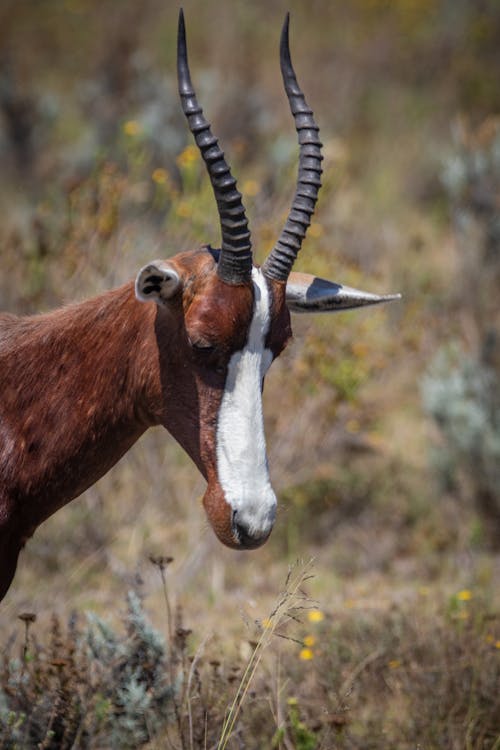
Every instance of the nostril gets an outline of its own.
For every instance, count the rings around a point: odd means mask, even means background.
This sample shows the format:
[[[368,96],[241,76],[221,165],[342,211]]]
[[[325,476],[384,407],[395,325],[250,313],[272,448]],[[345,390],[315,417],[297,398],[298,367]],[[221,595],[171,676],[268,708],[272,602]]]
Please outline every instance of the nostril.
[[[237,541],[242,548],[249,549],[259,547],[266,540],[269,535],[270,529],[264,533],[260,534],[255,532],[251,533],[249,526],[240,520],[237,520],[237,511],[234,511],[232,522],[233,533]]]
[[[247,546],[250,544],[255,542],[255,538],[252,537],[248,532],[248,528],[239,522],[235,522],[233,526],[236,535],[239,541],[242,546]]]

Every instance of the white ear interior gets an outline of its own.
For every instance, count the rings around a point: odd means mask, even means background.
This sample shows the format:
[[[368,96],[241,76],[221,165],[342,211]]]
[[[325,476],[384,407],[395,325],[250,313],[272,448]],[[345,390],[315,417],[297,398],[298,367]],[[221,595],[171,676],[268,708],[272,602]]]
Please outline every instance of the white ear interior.
[[[166,302],[177,292],[181,285],[181,280],[179,274],[167,263],[163,261],[153,261],[142,268],[137,275],[135,286],[135,291],[137,299],[143,302],[153,301],[158,304]]]

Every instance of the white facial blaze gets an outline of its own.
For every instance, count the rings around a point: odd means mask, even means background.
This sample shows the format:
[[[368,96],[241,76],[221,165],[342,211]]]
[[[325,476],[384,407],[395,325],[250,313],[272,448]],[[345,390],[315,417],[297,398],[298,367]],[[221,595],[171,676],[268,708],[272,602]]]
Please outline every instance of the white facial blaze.
[[[263,379],[272,361],[272,352],[263,346],[270,322],[270,294],[265,280],[259,269],[253,269],[252,276],[254,287],[254,309],[247,342],[244,348],[232,356],[229,363],[226,384],[219,412],[217,431],[217,455],[218,475],[226,500],[237,514],[237,522],[245,527],[250,535],[257,537],[266,535],[272,529],[276,507],[276,497],[271,486],[268,471],[262,409],[262,387]]]

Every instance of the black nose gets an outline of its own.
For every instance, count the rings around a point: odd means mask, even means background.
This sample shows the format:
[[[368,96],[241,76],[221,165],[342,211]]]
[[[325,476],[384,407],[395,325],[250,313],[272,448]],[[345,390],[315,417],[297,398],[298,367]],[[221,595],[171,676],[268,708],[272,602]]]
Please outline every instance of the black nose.
[[[240,546],[245,549],[251,549],[256,548],[262,545],[269,535],[269,533],[257,536],[249,532],[249,528],[245,524],[238,522],[233,516],[233,532]]]

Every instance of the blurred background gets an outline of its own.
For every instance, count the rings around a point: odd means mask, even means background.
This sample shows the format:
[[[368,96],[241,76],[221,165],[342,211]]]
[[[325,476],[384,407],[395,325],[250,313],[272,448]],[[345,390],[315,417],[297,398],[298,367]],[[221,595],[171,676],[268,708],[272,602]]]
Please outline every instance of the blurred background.
[[[287,625],[290,640],[273,639],[239,723],[239,747],[468,747],[499,748],[500,402],[500,3],[496,0],[225,1],[184,0],[191,70],[196,91],[237,179],[251,223],[255,256],[261,262],[279,235],[294,191],[298,149],[279,70],[278,41],[285,11],[291,10],[290,42],[296,73],[321,129],[325,157],[323,190],[296,268],[374,292],[401,292],[404,300],[384,308],[294,319],[294,341],[269,372],[264,397],[270,468],[280,507],[274,533],[264,549],[246,555],[223,549],[208,528],[200,502],[205,483],[165,430],[151,430],[105,478],[41,527],[22,554],[14,583],[0,610],[3,660],[22,651],[24,628],[17,615],[33,611],[41,659],[57,614],[63,632],[72,612],[94,611],[119,629],[127,591],[135,590],[155,628],[166,630],[162,581],[149,556],[169,556],[169,595],[191,629],[190,656],[206,641],[220,679],[221,706],[205,711],[206,736],[214,743],[233,689],[229,664],[244,665],[255,624],[264,622],[282,588],[290,562],[314,558],[314,576],[305,586],[314,608]],[[175,78],[175,43],[178,6],[172,2],[115,0],[2,0],[0,7],[0,309],[27,315],[88,297],[132,279],[146,261],[220,239],[216,209],[208,181],[179,106]],[[157,728],[119,743],[133,747],[164,736]],[[7,702],[5,662],[0,710],[19,710]],[[109,738],[90,735],[88,747],[114,746]]]

